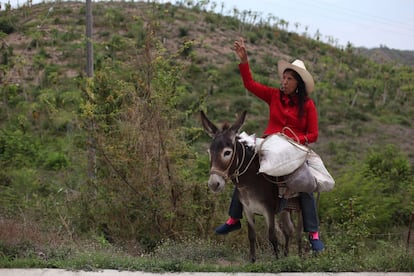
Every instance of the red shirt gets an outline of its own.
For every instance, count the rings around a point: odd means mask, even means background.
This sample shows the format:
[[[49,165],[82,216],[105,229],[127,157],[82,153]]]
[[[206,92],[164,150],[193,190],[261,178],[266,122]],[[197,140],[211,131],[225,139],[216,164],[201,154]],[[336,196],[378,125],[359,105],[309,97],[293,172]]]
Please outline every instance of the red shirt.
[[[269,118],[267,127],[264,132],[264,135],[268,135],[284,131],[282,132],[296,141],[298,137],[300,144],[312,143],[316,141],[318,137],[318,120],[316,108],[314,102],[309,98],[305,101],[304,108],[304,112],[301,118],[298,117],[298,99],[296,95],[290,99],[277,88],[273,88],[254,81],[248,63],[240,63],[239,67],[245,88],[264,101],[269,105]],[[287,127],[291,129],[294,133],[286,129],[282,130]],[[294,104],[293,106],[288,102],[293,100]],[[282,101],[281,98],[280,93],[282,93]]]

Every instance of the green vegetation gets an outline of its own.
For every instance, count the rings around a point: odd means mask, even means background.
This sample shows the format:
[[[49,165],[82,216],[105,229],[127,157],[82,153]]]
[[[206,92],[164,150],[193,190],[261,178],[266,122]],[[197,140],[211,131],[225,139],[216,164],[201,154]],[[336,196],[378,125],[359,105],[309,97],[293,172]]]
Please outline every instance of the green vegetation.
[[[85,243],[68,245],[60,247],[46,248],[39,249],[29,242],[17,244],[13,246],[0,244],[2,255],[0,262],[0,268],[60,268],[74,270],[89,270],[112,269],[130,271],[165,272],[253,272],[269,273],[290,272],[316,272],[320,271],[331,272],[351,271],[355,272],[374,271],[386,272],[390,271],[411,272],[414,267],[414,261],[411,255],[405,253],[404,247],[400,245],[391,245],[387,242],[382,241],[370,245],[370,250],[365,249],[360,251],[351,250],[343,251],[340,245],[334,242],[339,236],[329,238],[330,246],[329,251],[321,254],[316,257],[310,254],[300,257],[294,254],[277,260],[270,254],[271,249],[263,244],[258,253],[258,260],[255,264],[248,263],[248,252],[239,246],[229,246],[226,241],[201,240],[197,238],[190,238],[178,241],[165,240],[150,253],[138,255],[127,253],[125,248],[114,247],[102,238],[98,237]],[[367,244],[359,244],[359,246],[367,246]]]
[[[275,17],[263,18],[254,13],[234,10],[231,16],[213,13],[213,4],[208,1],[178,1],[174,4],[119,2],[94,2],[94,78],[85,78],[84,4],[76,2],[57,2],[0,11],[0,267],[50,267],[86,270],[108,268],[127,270],[174,271],[280,272],[285,271],[414,271],[413,243],[406,242],[411,213],[414,209],[413,149],[412,145],[414,105],[413,67],[395,62],[377,63],[361,55],[349,44],[345,49],[310,38],[309,34],[299,34],[286,31],[288,22]],[[259,254],[257,264],[248,264],[246,228],[225,238],[213,235],[213,229],[226,218],[232,185],[228,185],[223,193],[213,194],[206,185],[210,163],[206,151],[209,139],[203,132],[198,118],[199,110],[204,110],[215,122],[233,121],[235,114],[247,109],[248,117],[243,131],[260,135],[267,120],[266,106],[243,89],[231,44],[241,35],[246,38],[253,72],[257,81],[278,86],[276,64],[279,59],[301,57],[315,77],[316,89],[312,96],[318,107],[320,123],[320,139],[314,148],[322,157],[338,184],[332,192],[322,194],[319,203],[322,236],[327,246],[325,253],[315,257],[308,252],[302,257],[297,256],[293,244],[290,256],[276,261],[270,253],[265,233],[258,233]],[[257,218],[258,226],[265,225],[261,217]]]

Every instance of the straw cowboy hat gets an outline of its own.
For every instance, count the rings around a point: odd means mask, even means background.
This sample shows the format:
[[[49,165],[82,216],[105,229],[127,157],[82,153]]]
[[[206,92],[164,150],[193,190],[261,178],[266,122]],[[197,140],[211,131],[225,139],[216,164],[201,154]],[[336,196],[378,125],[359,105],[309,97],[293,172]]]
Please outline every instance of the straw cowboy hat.
[[[309,95],[313,91],[314,85],[314,81],[312,76],[307,70],[302,60],[296,59],[294,62],[290,63],[281,59],[278,63],[278,72],[281,79],[283,78],[283,73],[286,69],[290,69],[296,71],[301,77],[305,84],[306,90]]]

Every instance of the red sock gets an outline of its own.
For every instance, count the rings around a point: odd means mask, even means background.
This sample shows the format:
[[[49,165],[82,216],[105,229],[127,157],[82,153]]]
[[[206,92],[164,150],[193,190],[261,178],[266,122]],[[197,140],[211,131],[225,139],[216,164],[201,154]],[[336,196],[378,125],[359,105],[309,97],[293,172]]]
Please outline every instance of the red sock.
[[[231,225],[235,224],[240,220],[235,218],[230,217],[226,222],[226,224]]]
[[[310,237],[314,240],[318,240],[319,238],[319,233],[317,232],[309,232]]]

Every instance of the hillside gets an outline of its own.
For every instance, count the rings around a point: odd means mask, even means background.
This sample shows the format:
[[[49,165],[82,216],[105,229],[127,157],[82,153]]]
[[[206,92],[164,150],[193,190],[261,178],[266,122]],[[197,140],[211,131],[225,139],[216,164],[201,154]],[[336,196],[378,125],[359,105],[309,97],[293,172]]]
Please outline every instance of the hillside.
[[[414,51],[405,51],[393,49],[390,49],[386,47],[381,47],[379,48],[368,49],[366,48],[357,48],[355,52],[362,55],[367,57],[378,63],[384,63],[399,64],[411,66],[414,66]]]
[[[409,141],[413,131],[411,126],[412,112],[410,108],[399,115],[389,107],[400,100],[407,103],[411,101],[412,79],[411,68],[403,69],[404,73],[397,71],[404,62],[404,54],[382,48],[381,54],[369,54],[370,58],[380,61],[386,65],[380,66],[351,53],[368,55],[368,51],[347,49],[343,51],[322,43],[295,34],[273,29],[263,23],[254,26],[239,22],[237,16],[227,17],[205,13],[203,6],[194,3],[194,8],[185,12],[179,8],[166,8],[162,16],[157,35],[162,41],[165,48],[172,54],[186,43],[191,44],[191,59],[197,63],[193,77],[195,92],[204,93],[206,89],[217,91],[224,96],[235,94],[219,108],[231,113],[232,101],[240,101],[243,93],[229,92],[243,89],[234,74],[230,81],[223,76],[229,71],[236,70],[236,60],[231,50],[232,42],[242,35],[246,39],[253,69],[259,80],[277,85],[275,64],[279,58],[291,60],[297,57],[304,59],[314,74],[317,82],[315,97],[318,102],[321,115],[321,139],[317,148],[322,151],[326,148],[324,140],[335,141],[348,144],[346,137],[350,135],[352,141],[361,140],[360,145],[396,143],[401,150],[408,153],[413,152]],[[15,30],[3,39],[3,51],[13,49],[13,55],[21,58],[3,78],[5,83],[16,83],[29,87],[38,85],[47,77],[45,68],[34,68],[33,64],[43,55],[43,62],[49,67],[56,67],[60,80],[71,79],[83,74],[84,51],[81,46],[84,32],[83,4],[66,2],[47,5],[37,5],[30,8],[25,7],[11,12],[14,20],[11,24]],[[102,56],[114,54],[120,62],[128,62],[130,54],[117,44],[128,38],[130,31],[129,24],[134,21],[133,16],[144,16],[149,7],[143,3],[134,4],[118,3],[98,3],[94,8],[94,42],[104,48],[96,53],[96,63]],[[358,123],[358,135],[352,134],[355,121],[343,115],[350,112],[355,113],[363,113],[364,121]],[[365,79],[372,80],[371,88],[364,88],[360,92],[354,82]],[[259,121],[264,122],[266,116],[251,110],[252,120],[259,116]],[[211,106],[220,101],[218,95],[206,99]],[[361,93],[361,103],[351,107],[350,102],[357,97]],[[371,96],[375,97],[373,106],[367,106],[366,100]],[[389,74],[389,84],[384,83],[384,78],[380,74]],[[197,83],[196,79],[207,79],[211,81],[201,84]],[[397,79],[398,87],[392,84],[393,79]],[[387,93],[389,98],[380,103]],[[377,135],[377,129],[381,129],[382,135]],[[326,92],[332,99],[326,100]],[[122,10],[115,9],[121,4]],[[335,123],[340,117],[345,118]],[[260,132],[262,128],[253,130]],[[395,72],[402,76],[395,76]]]
[[[402,171],[383,165],[382,169],[390,172],[391,178],[370,177],[369,186],[381,181],[408,183],[414,159],[413,127],[414,109],[414,68],[406,53],[389,52],[377,62],[358,49],[339,49],[306,36],[285,31],[263,20],[251,25],[248,15],[242,13],[229,16],[213,13],[204,1],[177,2],[177,5],[146,2],[98,2],[93,4],[93,38],[95,75],[92,80],[85,77],[85,7],[83,2],[63,2],[47,3],[0,12],[0,166],[0,216],[43,223],[60,234],[72,237],[91,231],[104,240],[126,243],[136,240],[139,244],[137,251],[154,247],[161,240],[196,232],[198,237],[208,237],[211,230],[226,214],[228,194],[212,195],[205,185],[208,174],[207,136],[201,129],[198,112],[203,109],[212,120],[219,123],[234,120],[236,114],[248,110],[244,131],[261,135],[267,120],[267,107],[244,89],[238,71],[236,58],[231,48],[235,39],[245,38],[254,77],[265,84],[279,85],[276,65],[279,59],[289,60],[302,59],[315,78],[316,86],[312,96],[318,108],[320,135],[313,148],[320,154],[335,178],[349,180],[352,169],[358,169],[370,153],[378,153],[381,165],[382,150],[390,149],[401,163]],[[397,210],[388,216],[394,218],[387,227],[399,226],[407,222],[406,208],[411,208],[413,203],[401,200],[393,205]],[[375,200],[394,196],[385,189]],[[404,188],[398,193],[402,196],[410,194]],[[381,209],[371,205],[361,210]],[[327,215],[329,222],[341,221]],[[404,156],[411,162],[405,167]],[[237,244],[237,237],[229,239]],[[371,204],[373,199],[361,202]]]

